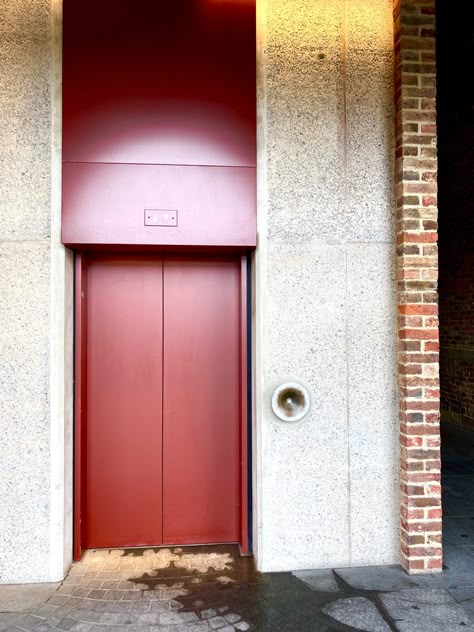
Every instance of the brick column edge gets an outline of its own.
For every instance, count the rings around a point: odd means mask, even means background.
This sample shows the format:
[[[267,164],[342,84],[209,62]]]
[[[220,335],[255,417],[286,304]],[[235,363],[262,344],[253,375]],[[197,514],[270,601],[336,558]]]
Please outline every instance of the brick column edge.
[[[442,571],[442,518],[441,495],[439,359],[438,299],[437,288],[438,272],[436,83],[435,34],[435,0],[394,0],[396,152],[395,180],[398,302],[398,375],[400,436],[401,564],[410,574]]]

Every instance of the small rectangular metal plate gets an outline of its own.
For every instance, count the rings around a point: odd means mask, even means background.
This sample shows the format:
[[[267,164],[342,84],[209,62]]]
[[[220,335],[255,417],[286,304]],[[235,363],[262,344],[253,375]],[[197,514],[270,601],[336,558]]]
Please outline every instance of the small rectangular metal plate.
[[[145,209],[144,216],[144,222],[146,226],[176,227],[178,224],[178,214],[177,210],[151,209]]]

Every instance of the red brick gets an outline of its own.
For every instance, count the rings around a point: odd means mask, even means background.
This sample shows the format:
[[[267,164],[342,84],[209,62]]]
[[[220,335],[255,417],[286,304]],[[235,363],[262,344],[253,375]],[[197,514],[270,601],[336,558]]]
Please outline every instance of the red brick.
[[[431,519],[441,519],[442,517],[442,509],[440,508],[438,509],[430,509],[428,512],[428,518]]]
[[[403,232],[398,236],[397,243],[429,243],[437,241],[437,234],[432,232],[425,232],[421,230],[417,232]]]
[[[405,304],[403,305],[399,305],[398,308],[399,313],[410,315],[437,315],[439,310],[437,305],[411,304]]]
[[[410,506],[422,507],[437,508],[441,507],[441,499],[422,497],[424,498],[417,498],[409,499],[407,504]]]
[[[427,561],[427,565],[429,569],[434,570],[442,570],[443,562],[442,557],[435,558],[433,557],[429,557]]]
[[[409,547],[409,553],[407,550],[407,554],[413,555],[415,557],[432,557],[440,555],[441,551],[439,547]]]
[[[424,207],[433,206],[437,206],[437,197],[433,196],[423,196],[422,201],[422,203]]]
[[[424,559],[410,559],[410,556],[406,556],[406,558],[401,562],[404,562],[404,565],[407,571],[410,572],[420,570],[424,570],[425,568],[425,563]]]
[[[400,332],[400,336],[406,339],[429,340],[438,340],[438,329],[402,329]]]
[[[410,525],[411,529],[417,532],[438,532],[442,531],[442,525],[441,521],[425,522],[415,522]]]

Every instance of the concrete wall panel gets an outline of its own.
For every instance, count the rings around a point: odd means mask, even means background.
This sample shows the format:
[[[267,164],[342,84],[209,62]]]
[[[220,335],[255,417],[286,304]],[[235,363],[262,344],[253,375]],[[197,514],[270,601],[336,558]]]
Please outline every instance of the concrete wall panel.
[[[264,526],[263,538],[271,553],[265,562],[265,569],[279,570],[345,563],[349,554],[348,438],[346,417],[347,401],[347,372],[345,336],[346,297],[345,286],[345,253],[342,247],[320,244],[285,244],[283,252],[280,243],[270,242],[268,253],[268,300],[265,322],[268,344],[266,352],[265,420],[267,449],[264,455],[266,476],[263,501],[268,513]],[[312,386],[314,403],[310,416],[302,424],[286,426],[272,421],[273,416],[268,404],[274,387],[287,376],[301,376]]]
[[[343,36],[344,2],[340,0],[288,3],[269,0],[267,7],[266,57],[265,62],[266,69],[268,185],[269,214],[268,237],[273,240],[287,242],[339,236],[346,230],[337,220],[344,197],[344,127],[344,82],[343,51],[340,45]],[[313,37],[317,28],[318,38]]]
[[[398,559],[399,549],[398,521],[400,512],[398,489],[398,438],[396,364],[396,306],[394,258],[392,244],[349,244],[348,249],[347,284],[348,292],[348,330],[347,347],[349,392],[348,396],[350,505],[351,545],[351,564],[358,565],[392,563]]]
[[[4,243],[0,245],[0,381],[0,526],[0,582],[48,581],[50,495],[49,490],[49,356],[49,289],[50,255],[48,242]]]
[[[257,505],[256,537],[258,566],[264,571],[331,566],[394,563],[398,561],[398,506],[395,310],[393,188],[393,24],[391,0],[325,0],[284,2],[280,0],[260,1],[259,48],[259,250],[256,258],[257,314],[256,341],[257,376],[262,376],[256,387]],[[301,379],[312,389],[314,402],[310,416],[300,425],[286,429],[275,423],[270,404],[273,387],[289,375]]]
[[[72,349],[71,328],[72,266],[60,241],[60,166],[54,158],[60,151],[60,23],[57,19],[59,0],[6,0],[2,5],[0,20],[0,73],[2,84],[0,95],[0,416],[0,583],[54,581],[62,578],[71,560],[71,465]],[[67,299],[69,303],[69,319],[65,319]]]
[[[49,238],[50,192],[51,114],[51,100],[49,80],[51,54],[50,25],[40,21],[39,25],[30,24],[31,30],[20,31],[17,19],[4,20],[3,11],[13,3],[8,1],[1,6],[3,19],[0,23],[0,35],[2,42],[0,53],[1,94],[0,99],[0,149],[2,172],[0,180],[0,240],[45,239]],[[49,17],[47,6],[44,10]]]

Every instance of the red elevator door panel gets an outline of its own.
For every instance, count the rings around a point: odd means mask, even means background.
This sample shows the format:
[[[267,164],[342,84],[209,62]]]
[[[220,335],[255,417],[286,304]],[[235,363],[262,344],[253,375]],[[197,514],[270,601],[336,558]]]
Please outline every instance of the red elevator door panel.
[[[86,492],[86,548],[146,545],[158,545],[162,543],[162,400],[162,259],[127,256],[108,256],[89,260],[87,290],[87,391]]]
[[[175,257],[164,260],[164,363],[163,438],[163,544],[189,544],[239,541],[240,445],[239,436],[240,428],[239,383],[240,319],[239,309],[240,283],[239,264],[237,260],[188,259]]]

